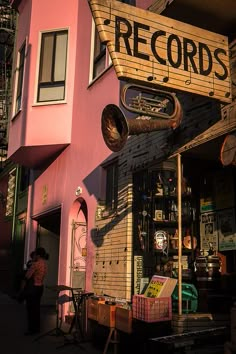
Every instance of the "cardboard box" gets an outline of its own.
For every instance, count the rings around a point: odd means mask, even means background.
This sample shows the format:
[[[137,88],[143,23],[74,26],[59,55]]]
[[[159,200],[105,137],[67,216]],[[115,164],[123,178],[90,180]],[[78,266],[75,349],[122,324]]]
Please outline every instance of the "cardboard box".
[[[132,331],[132,310],[120,307],[116,307],[115,318],[115,328],[123,332],[127,333],[131,333]]]
[[[111,305],[100,303],[98,305],[98,323],[105,326],[110,327],[115,327],[115,315],[116,305]]]
[[[98,304],[101,303],[105,303],[105,300],[90,298],[88,298],[87,303],[87,317],[92,320],[98,321]]]
[[[158,297],[170,297],[172,294],[175,288],[177,283],[177,279],[158,275],[153,275],[152,279],[151,280],[144,293],[144,296],[149,297],[155,298]]]

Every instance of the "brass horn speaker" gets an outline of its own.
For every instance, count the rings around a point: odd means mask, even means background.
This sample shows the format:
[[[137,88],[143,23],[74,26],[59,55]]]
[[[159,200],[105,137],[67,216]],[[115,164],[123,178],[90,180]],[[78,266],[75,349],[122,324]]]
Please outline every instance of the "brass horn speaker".
[[[138,135],[142,133],[146,133],[165,129],[178,127],[182,119],[183,113],[182,107],[175,94],[155,89],[132,84],[127,84],[122,88],[121,97],[121,104],[129,111],[139,113],[139,115],[135,118],[126,118],[121,109],[117,106],[113,104],[109,104],[103,109],[101,121],[103,138],[109,149],[115,152],[120,151],[124,146],[129,135]],[[138,95],[134,97],[127,91],[131,89],[132,93],[138,90]],[[171,106],[171,110],[170,113],[166,107]],[[130,104],[126,103],[129,95]]]

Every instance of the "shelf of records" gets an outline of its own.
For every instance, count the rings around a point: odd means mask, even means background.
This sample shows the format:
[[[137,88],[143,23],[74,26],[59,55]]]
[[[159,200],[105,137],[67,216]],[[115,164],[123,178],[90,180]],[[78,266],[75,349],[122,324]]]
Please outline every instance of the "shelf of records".
[[[190,234],[190,231],[188,227],[183,227],[183,235],[181,245],[185,251],[198,248],[205,252],[209,252],[209,248],[213,254],[219,251],[236,250],[236,231],[235,208],[229,208],[222,210],[205,212],[200,214],[200,225],[199,229],[200,233],[199,244],[196,236]],[[153,250],[160,251],[166,250],[170,251],[177,250],[179,246],[179,241],[177,223],[172,222],[166,223],[155,223],[155,228],[153,232]]]
[[[161,198],[159,197],[155,197],[154,200],[154,206],[153,219],[154,223],[173,223],[178,221],[178,215],[177,198],[175,197],[165,197]],[[193,219],[195,214],[195,210],[192,206],[192,202],[190,196],[186,197],[188,198],[183,198],[182,203],[182,221],[186,223],[189,222]]]

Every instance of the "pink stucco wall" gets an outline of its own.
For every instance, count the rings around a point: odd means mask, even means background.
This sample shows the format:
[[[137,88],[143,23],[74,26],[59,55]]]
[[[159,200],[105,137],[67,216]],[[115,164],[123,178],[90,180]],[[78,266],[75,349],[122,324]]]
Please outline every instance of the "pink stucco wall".
[[[142,8],[146,9],[155,2],[153,1],[155,0],[136,0],[136,6]]]
[[[90,287],[93,268],[93,244],[91,240],[91,233],[94,226],[97,199],[101,197],[100,192],[102,188],[100,165],[111,153],[104,143],[101,131],[101,116],[103,108],[110,103],[119,104],[120,84],[112,67],[93,84],[89,86],[89,76],[92,16],[87,1],[83,0],[70,0],[69,3],[62,0],[42,0],[38,1],[22,0],[20,6],[19,35],[17,39],[17,49],[20,48],[25,38],[28,37],[28,51],[26,59],[23,106],[21,111],[12,122],[10,131],[9,156],[18,151],[24,158],[25,150],[20,151],[20,146],[41,146],[67,143],[71,144],[46,169],[41,171],[30,188],[28,208],[28,222],[27,229],[32,241],[36,232],[35,223],[31,218],[61,205],[60,255],[59,264],[59,283],[68,283],[70,269],[68,265],[70,252],[71,220],[71,213],[75,208],[77,198],[75,192],[78,186],[82,186],[83,192],[80,198],[86,202],[88,209],[87,277],[87,289]],[[39,31],[58,29],[59,28],[69,28],[69,41],[66,103],[54,105],[34,105],[39,45]],[[144,5],[148,6],[150,1],[146,1]],[[37,149],[34,157],[37,159]],[[47,191],[43,198],[45,187]]]
[[[73,104],[73,94],[70,93],[73,89],[76,65],[76,48],[78,12],[78,1],[70,1],[70,6],[66,6],[64,1],[60,0],[56,1],[51,1],[43,0],[39,2],[23,0],[19,8],[20,15],[19,20],[19,34],[17,38],[16,51],[20,49],[26,38],[27,50],[25,63],[24,92],[22,103],[22,111],[11,121],[11,130],[8,155],[10,156],[22,146],[34,146],[60,144],[70,143],[71,135],[72,114]],[[69,28],[69,41],[67,83],[66,104],[39,105],[35,105],[35,99],[37,84],[37,70],[39,58],[39,47],[40,31]],[[23,149],[22,154],[26,153]]]
[[[97,201],[101,188],[99,180],[99,166],[111,153],[106,146],[103,140],[101,130],[101,117],[102,111],[106,104],[111,103],[119,104],[119,82],[112,67],[102,77],[89,87],[89,76],[91,33],[91,14],[87,1],[70,0],[70,3],[60,0],[40,0],[40,2],[33,1],[31,6],[31,1],[23,1],[20,9],[24,15],[19,24],[20,33],[17,43],[18,49],[28,33],[29,37],[30,52],[27,61],[25,88],[26,102],[21,113],[13,120],[10,133],[9,154],[13,153],[22,145],[34,146],[38,145],[55,144],[63,142],[71,142],[69,146],[43,171],[36,178],[30,189],[28,209],[28,222],[27,229],[32,241],[36,229],[31,217],[42,213],[61,205],[60,257],[59,264],[59,282],[68,284],[70,267],[68,266],[71,242],[70,238],[71,234],[70,213],[77,198],[75,194],[77,186],[81,186],[83,190],[81,197],[86,203],[88,207],[88,230],[87,283],[89,287],[92,274],[93,252],[93,245],[90,237],[94,224]],[[39,32],[44,30],[63,28],[69,28],[69,40],[67,90],[67,104],[33,106],[34,100],[37,62],[38,58]],[[43,190],[47,189],[46,198],[43,199]]]

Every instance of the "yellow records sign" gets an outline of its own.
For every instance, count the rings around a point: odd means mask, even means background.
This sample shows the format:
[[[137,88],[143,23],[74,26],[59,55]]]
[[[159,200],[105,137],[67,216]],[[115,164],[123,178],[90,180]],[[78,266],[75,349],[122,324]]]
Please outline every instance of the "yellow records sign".
[[[92,13],[101,41],[106,43],[118,78],[153,86],[159,85],[173,89],[189,92],[218,99],[223,102],[231,102],[231,87],[229,65],[229,50],[227,37],[184,23],[114,0],[90,0],[89,2]]]

